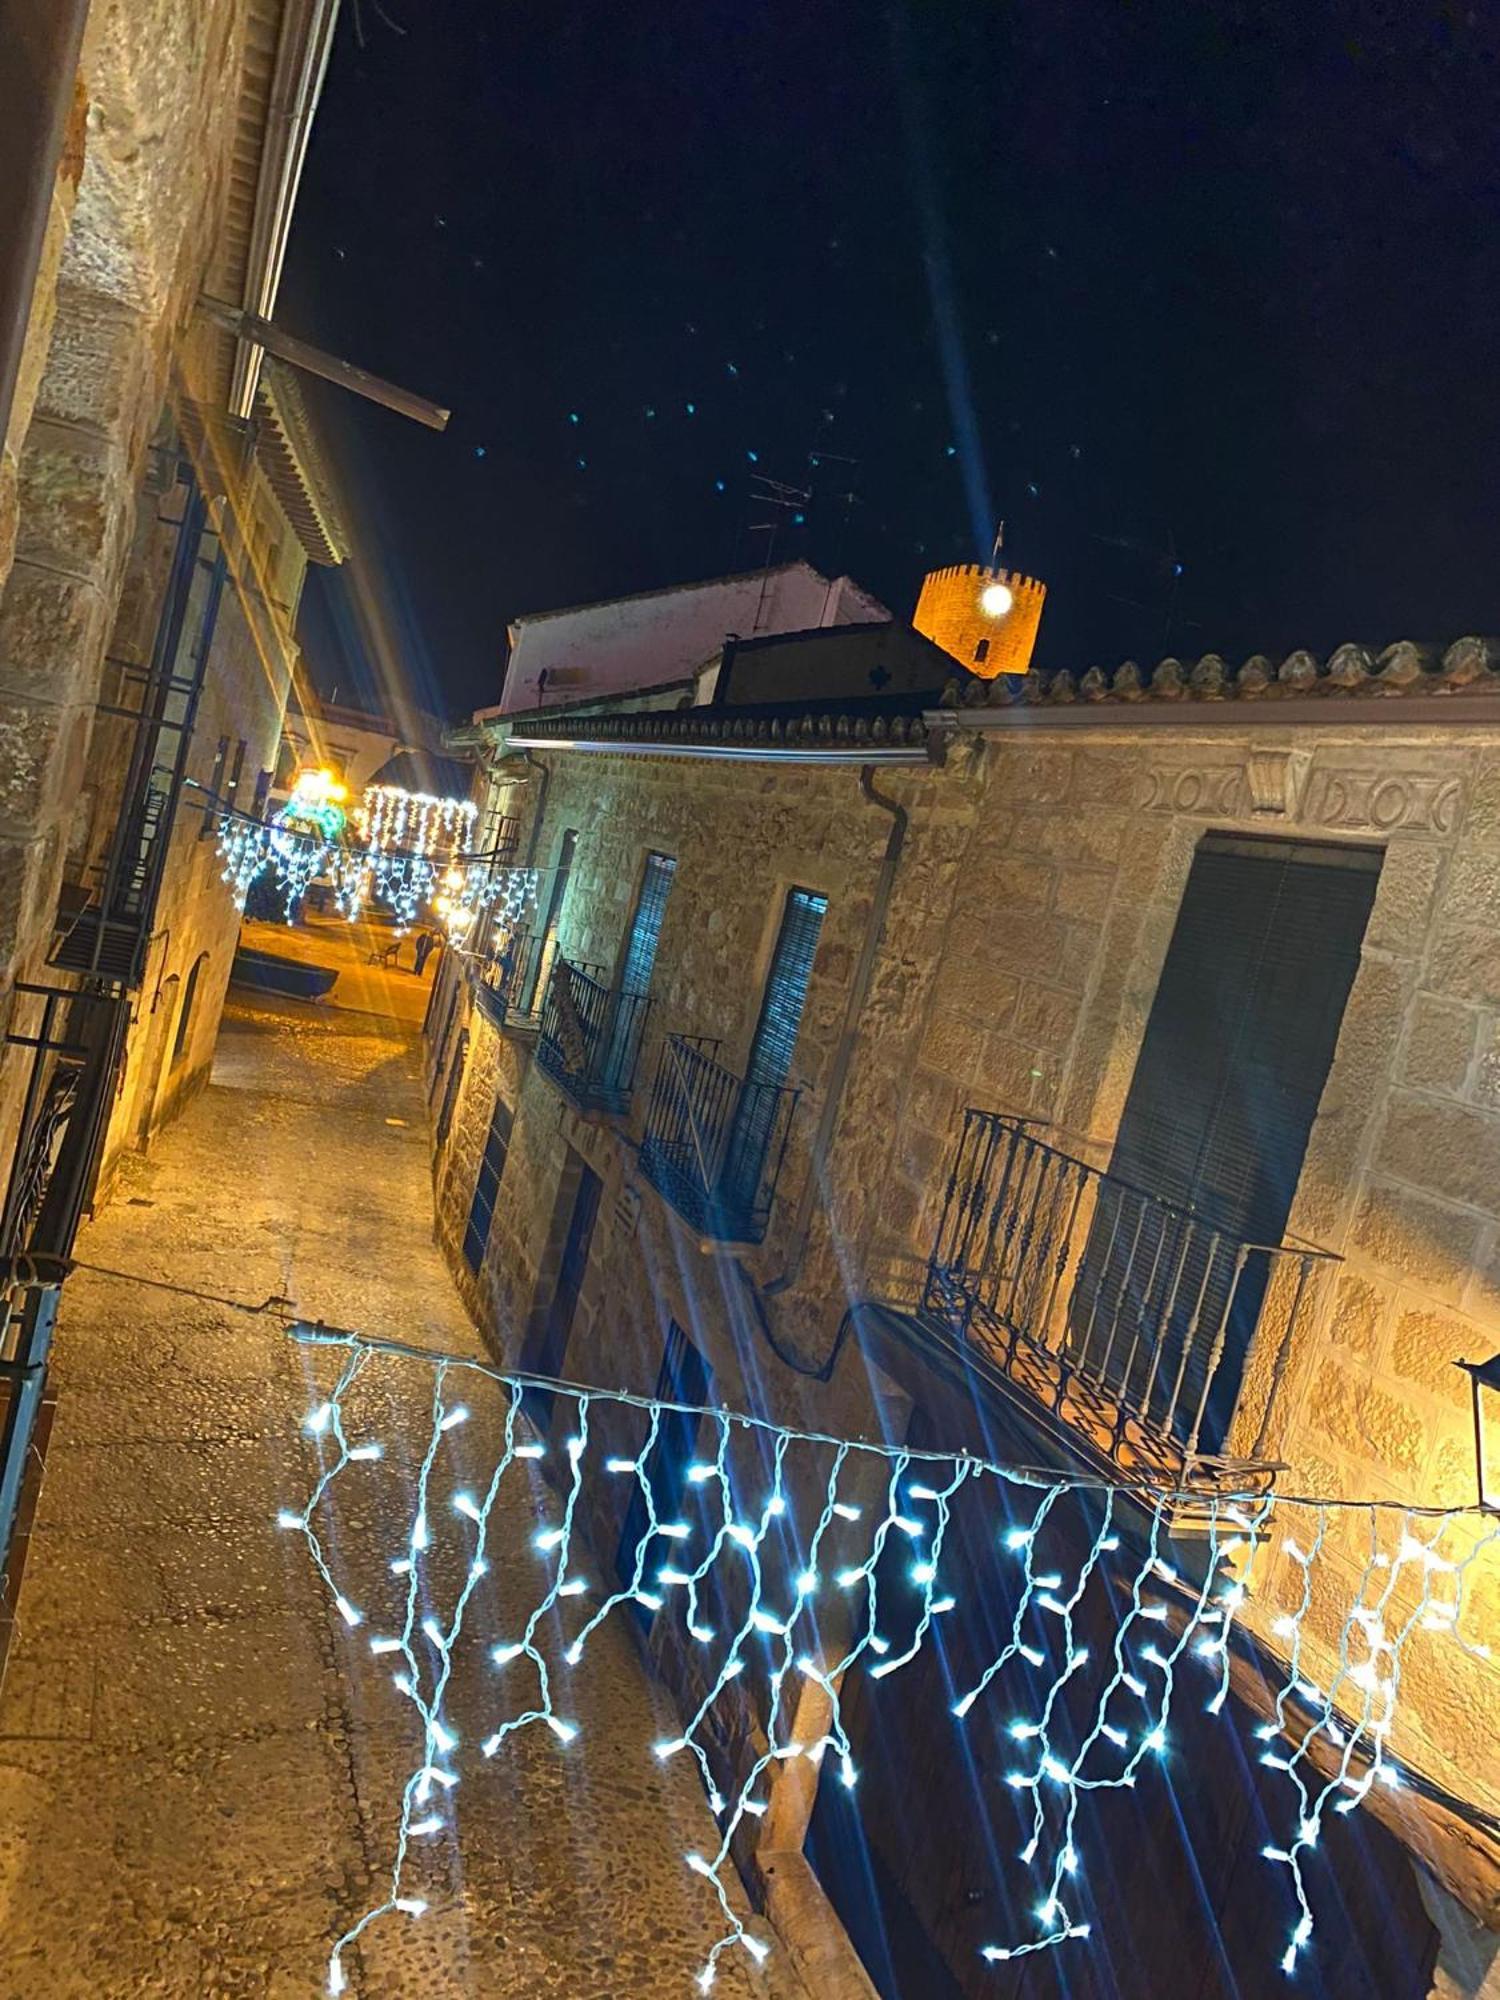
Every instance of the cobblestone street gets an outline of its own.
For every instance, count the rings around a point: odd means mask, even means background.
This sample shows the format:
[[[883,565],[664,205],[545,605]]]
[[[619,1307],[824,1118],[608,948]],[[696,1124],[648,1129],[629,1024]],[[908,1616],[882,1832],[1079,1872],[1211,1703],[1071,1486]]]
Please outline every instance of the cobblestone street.
[[[234,995],[210,1085],[145,1158],[132,1155],[109,1203],[78,1241],[81,1260],[187,1288],[179,1295],[82,1270],[68,1283],[55,1359],[59,1405],[0,1718],[0,2000],[99,2000],[99,1996],[309,1996],[324,1991],[331,1941],[387,1892],[399,1798],[418,1740],[410,1709],[328,1603],[299,1536],[276,1531],[277,1508],[303,1503],[317,1460],[299,1421],[333,1371],[278,1328],[189,1294],[285,1295],[304,1316],[417,1343],[478,1350],[432,1241],[427,1127],[414,1028],[384,1015]],[[686,1761],[658,1767],[649,1750],[671,1718],[622,1622],[600,1631],[568,1700],[584,1732],[566,1751],[544,1728],[525,1731],[491,1764],[465,1759],[453,1840],[421,1855],[424,1920],[382,1919],[347,1961],[352,1993],[365,1995],[686,1996],[720,1925],[710,1886],[683,1867],[684,1850],[716,1846],[716,1829]],[[395,1362],[371,1369],[387,1454],[378,1504],[341,1504],[330,1526],[340,1572],[368,1591],[386,1574],[429,1420],[430,1373]],[[534,1592],[533,1514],[521,1499],[491,1533],[499,1589]],[[741,1951],[723,1960],[716,1994],[800,1993],[777,1952],[759,1974]],[[468,1744],[478,1742],[483,1676],[459,1679],[450,1714]],[[472,1396],[475,1466],[493,1456],[501,1402]]]

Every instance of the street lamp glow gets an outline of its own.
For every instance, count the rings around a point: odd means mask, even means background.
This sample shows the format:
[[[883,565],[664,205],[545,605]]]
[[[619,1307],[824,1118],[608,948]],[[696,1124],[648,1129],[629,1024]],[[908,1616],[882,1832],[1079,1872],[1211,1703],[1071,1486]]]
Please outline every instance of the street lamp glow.
[[[1006,583],[996,581],[985,586],[980,596],[980,606],[985,615],[996,618],[1004,617],[1012,608],[1014,599],[1012,590]]]

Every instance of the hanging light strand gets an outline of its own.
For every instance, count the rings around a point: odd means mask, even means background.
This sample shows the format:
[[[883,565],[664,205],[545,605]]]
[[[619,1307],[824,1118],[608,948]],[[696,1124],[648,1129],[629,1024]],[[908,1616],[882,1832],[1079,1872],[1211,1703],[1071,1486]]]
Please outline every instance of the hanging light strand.
[[[1033,1932],[982,1948],[991,1964],[1087,1939],[1091,1929],[1083,1850],[1100,1836],[1083,1801],[1134,1785],[1171,1753],[1171,1715],[1200,1667],[1205,1711],[1218,1716],[1228,1693],[1230,1636],[1259,1568],[1288,1664],[1261,1742],[1289,1797],[1290,1831],[1265,1857],[1288,1877],[1295,1919],[1281,1962],[1289,1971],[1314,1939],[1314,1903],[1304,1866],[1330,1809],[1353,1812],[1375,1784],[1404,1782],[1391,1748],[1404,1648],[1414,1630],[1436,1631],[1483,1658],[1457,1631],[1469,1568],[1500,1532],[1494,1524],[1458,1557],[1445,1552],[1459,1514],[1367,1504],[1370,1546],[1335,1646],[1314,1662],[1306,1620],[1335,1502],[1149,1491],[947,1454],[804,1432],[725,1410],[686,1410],[712,1430],[712,1453],[683,1466],[666,1448],[663,1419],[681,1404],[515,1374],[475,1362],[299,1324],[294,1339],[346,1349],[331,1392],[305,1420],[321,1464],[305,1507],[281,1513],[280,1526],[301,1533],[349,1640],[392,1659],[394,1688],[418,1721],[418,1745],[402,1792],[388,1892],[337,1940],[329,1962],[329,1992],[348,1989],[350,1952],[378,1918],[427,1910],[408,1878],[427,1840],[450,1833],[463,1746],[446,1707],[455,1658],[475,1621],[496,1615],[487,1546],[516,1465],[553,1460],[558,1501],[531,1539],[545,1571],[522,1627],[479,1638],[498,1672],[499,1712],[477,1748],[493,1759],[516,1733],[540,1722],[565,1751],[583,1727],[563,1694],[601,1628],[625,1606],[669,1617],[707,1658],[702,1697],[674,1734],[651,1747],[659,1764],[689,1754],[719,1825],[717,1843],[684,1859],[706,1885],[719,1926],[695,1977],[706,1994],[727,1951],[762,1960],[770,1949],[737,1909],[732,1848],[746,1821],[765,1815],[779,1765],[831,1756],[846,1788],[859,1782],[842,1694],[848,1673],[864,1664],[872,1687],[897,1677],[941,1639],[964,1584],[992,1596],[997,1586],[958,1575],[945,1552],[962,1503],[969,1564],[986,1541],[1012,1582],[1006,1642],[952,1706],[960,1723],[982,1702],[1022,1754],[1006,1782],[1031,1825],[1017,1858],[1034,1885]],[[389,1636],[366,1612],[391,1582],[356,1587],[336,1574],[326,1526],[345,1486],[383,1452],[378,1439],[352,1443],[347,1409],[375,1353],[430,1372],[428,1431],[401,1542],[390,1564],[401,1602]],[[498,1449],[481,1496],[455,1480],[452,1438],[471,1418],[451,1392],[464,1371],[498,1384],[505,1402]],[[583,1516],[635,1492],[641,1502],[634,1548],[620,1555],[621,1588],[596,1591],[583,1561]],[[758,1713],[762,1747],[732,1772],[725,1768],[714,1710],[733,1685]],[[1097,1664],[1075,1634],[1086,1603],[1094,1620],[1123,1586],[1111,1651]],[[1179,1574],[1165,1547],[1185,1508],[1196,1523],[1189,1574]],[[551,1636],[574,1600],[592,1599],[555,1664]],[[612,1441],[634,1420],[639,1442],[628,1451],[594,1442],[599,1414]],[[868,1471],[884,1466],[883,1503],[869,1515]],[[812,1711],[790,1697],[802,1685],[822,1696]],[[821,1716],[811,1741],[795,1733],[807,1712]],[[1310,1518],[1311,1539],[1280,1532]]]

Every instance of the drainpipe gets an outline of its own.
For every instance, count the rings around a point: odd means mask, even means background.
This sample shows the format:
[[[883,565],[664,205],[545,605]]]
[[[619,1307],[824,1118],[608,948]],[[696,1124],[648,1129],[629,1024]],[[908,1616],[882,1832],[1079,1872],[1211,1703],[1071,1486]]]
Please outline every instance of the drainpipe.
[[[0,123],[0,185],[6,192],[0,211],[0,300],[6,303],[0,322],[0,444],[8,429],[67,124],[71,112],[88,0],[0,0],[0,45],[6,49],[6,79]]]
[[[520,752],[529,767],[540,774],[540,785],[535,802],[532,826],[529,837],[526,866],[533,869],[540,839],[548,790],[550,782],[550,766],[540,763],[529,749]]]
[[[822,1111],[812,1144],[808,1174],[794,1218],[786,1267],[760,1288],[764,1297],[776,1297],[797,1280],[807,1251],[813,1217],[851,1063],[910,817],[905,808],[874,788],[872,765],[860,768],[860,790],[866,802],[890,816],[890,828],[870,914],[851,985],[839,1039],[832,1058]]]

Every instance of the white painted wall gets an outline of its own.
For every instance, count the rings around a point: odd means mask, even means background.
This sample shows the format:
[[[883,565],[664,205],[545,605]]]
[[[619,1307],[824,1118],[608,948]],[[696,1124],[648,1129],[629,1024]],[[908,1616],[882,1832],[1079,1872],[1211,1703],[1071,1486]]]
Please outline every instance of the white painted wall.
[[[504,714],[692,678],[731,633],[743,638],[844,624],[885,622],[892,614],[847,577],[829,579],[801,561],[763,570],[515,620],[509,630],[510,658],[498,711]]]

